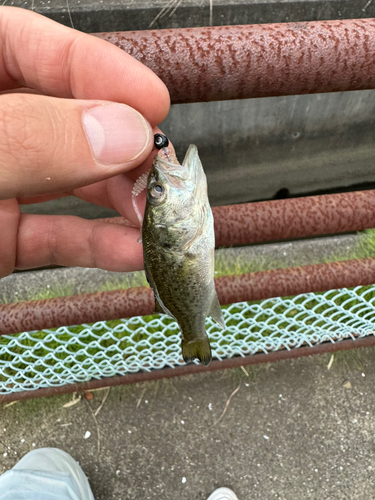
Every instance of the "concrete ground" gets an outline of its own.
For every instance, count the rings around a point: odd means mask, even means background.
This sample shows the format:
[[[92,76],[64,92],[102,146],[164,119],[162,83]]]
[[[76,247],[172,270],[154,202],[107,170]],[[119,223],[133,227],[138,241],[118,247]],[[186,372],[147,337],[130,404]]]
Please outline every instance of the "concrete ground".
[[[205,500],[214,489],[222,485],[234,489],[240,500],[271,499],[295,500],[310,499],[367,500],[375,498],[375,439],[375,350],[371,348],[336,354],[331,364],[331,354],[246,368],[249,374],[240,369],[112,388],[96,418],[92,415],[100,406],[108,390],[94,391],[92,401],[82,398],[78,403],[64,408],[72,399],[72,395],[20,402],[0,407],[0,472],[10,469],[26,452],[37,447],[59,447],[70,453],[79,461],[89,478],[96,500],[140,500],[157,499]]]

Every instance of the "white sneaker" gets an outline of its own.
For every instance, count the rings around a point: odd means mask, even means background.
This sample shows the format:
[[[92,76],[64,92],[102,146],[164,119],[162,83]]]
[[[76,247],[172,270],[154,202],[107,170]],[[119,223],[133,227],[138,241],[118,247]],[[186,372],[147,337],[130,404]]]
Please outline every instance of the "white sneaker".
[[[228,488],[223,487],[216,490],[211,494],[207,500],[238,500],[238,498],[234,492]]]

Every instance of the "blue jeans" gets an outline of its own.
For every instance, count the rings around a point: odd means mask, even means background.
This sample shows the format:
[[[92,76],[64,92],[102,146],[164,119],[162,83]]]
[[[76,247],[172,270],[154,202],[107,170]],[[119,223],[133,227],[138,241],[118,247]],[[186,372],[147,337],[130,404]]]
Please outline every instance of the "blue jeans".
[[[73,458],[62,450],[51,448],[44,448],[31,451],[18,462],[14,468],[0,476],[0,500],[94,500],[92,492],[87,479],[81,468]]]

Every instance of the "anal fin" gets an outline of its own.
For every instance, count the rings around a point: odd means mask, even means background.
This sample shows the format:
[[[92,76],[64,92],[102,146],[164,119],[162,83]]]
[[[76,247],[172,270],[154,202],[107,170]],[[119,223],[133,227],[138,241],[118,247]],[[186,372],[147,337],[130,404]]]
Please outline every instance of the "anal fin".
[[[216,293],[215,291],[214,295],[209,313],[209,317],[210,315],[218,325],[223,329],[225,329],[225,323],[223,315],[218,298]]]

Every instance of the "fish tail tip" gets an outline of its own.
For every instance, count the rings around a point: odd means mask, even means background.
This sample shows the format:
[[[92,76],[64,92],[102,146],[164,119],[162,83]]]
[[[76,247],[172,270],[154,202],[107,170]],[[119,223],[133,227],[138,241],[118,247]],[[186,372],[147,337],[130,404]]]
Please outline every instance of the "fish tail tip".
[[[197,358],[199,359],[201,363],[207,366],[211,361],[212,357],[210,344],[208,338],[206,339],[193,341],[191,342],[182,342],[182,355],[185,363],[189,363],[193,361]]]

